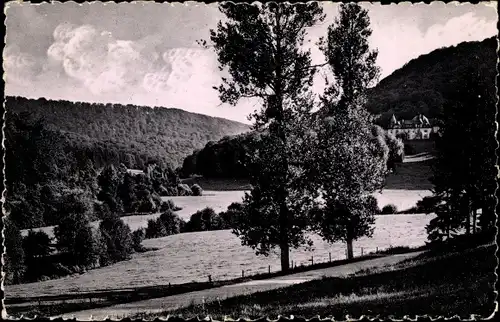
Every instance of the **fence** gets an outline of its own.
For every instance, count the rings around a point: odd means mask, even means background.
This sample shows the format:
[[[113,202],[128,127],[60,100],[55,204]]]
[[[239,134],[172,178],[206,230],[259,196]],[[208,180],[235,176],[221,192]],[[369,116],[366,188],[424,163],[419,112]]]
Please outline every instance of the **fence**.
[[[327,267],[331,264],[346,264],[350,262],[347,255],[347,248],[341,258],[339,258],[337,253],[332,254],[332,252],[320,254],[319,253],[313,254],[307,259],[296,260],[295,261],[291,255],[290,264],[290,269],[292,273],[314,269]],[[206,281],[210,283],[217,281],[224,281],[242,278],[253,278],[257,279],[271,277],[281,274],[281,267],[275,264],[273,265],[267,265],[266,269],[257,270],[249,268],[250,269],[242,269],[241,274],[229,276],[227,275],[218,278],[212,274],[208,275]],[[391,246],[383,248],[381,247],[359,247],[353,248],[353,257],[352,261],[358,261],[365,257],[369,257],[374,256],[390,249],[395,249]]]
[[[81,292],[77,294],[66,294],[50,296],[20,297],[21,298],[11,297],[6,299],[4,303],[12,305],[24,305],[29,304],[38,306],[57,303],[63,304],[80,303],[88,303],[88,305],[96,305],[100,302],[104,305],[110,305],[114,303],[119,303],[173,295],[200,290],[213,287],[234,284],[249,279],[264,279],[286,274],[281,272],[281,267],[268,265],[265,269],[258,271],[250,269],[246,269],[241,270],[241,275],[227,276],[223,276],[226,278],[216,278],[208,272],[205,280],[192,281],[191,283],[172,285],[169,283],[165,285],[146,286],[128,289],[124,289]],[[290,265],[291,273],[296,273],[316,269],[325,268],[334,265],[340,265],[358,261],[373,256],[378,256],[375,254],[393,247],[384,248],[374,247],[370,248],[362,247],[353,248],[354,259],[347,260],[347,250],[345,253],[345,259],[338,259],[338,252],[333,254],[330,252],[326,254],[312,254],[309,259],[303,259],[300,261],[294,260],[292,255]]]

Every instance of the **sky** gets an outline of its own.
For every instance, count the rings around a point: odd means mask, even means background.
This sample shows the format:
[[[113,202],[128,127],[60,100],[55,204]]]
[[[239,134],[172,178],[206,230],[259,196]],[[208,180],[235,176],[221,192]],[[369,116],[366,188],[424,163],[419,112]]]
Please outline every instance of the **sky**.
[[[236,106],[222,105],[213,87],[220,83],[221,75],[214,52],[200,47],[196,40],[209,38],[209,30],[216,27],[218,21],[224,18],[215,4],[180,3],[106,3],[98,2],[79,4],[73,2],[32,4],[14,2],[8,4],[6,10],[6,45],[3,54],[4,62],[6,94],[33,98],[62,99],[72,101],[105,102],[179,108],[189,111],[249,123],[247,116],[260,106],[257,101],[243,100]],[[381,78],[387,76],[410,60],[438,48],[455,45],[464,41],[477,41],[496,35],[497,12],[493,2],[476,4],[435,2],[429,5],[408,3],[387,5],[361,3],[369,13],[373,33],[369,40],[371,48],[377,48],[379,52],[377,63],[381,70]],[[308,39],[314,44],[321,37],[325,36],[328,28],[338,14],[339,4],[324,2],[325,22],[308,29]],[[324,56],[313,44],[311,48],[313,63],[323,63]],[[322,90],[321,80],[316,80],[314,87],[318,93]]]

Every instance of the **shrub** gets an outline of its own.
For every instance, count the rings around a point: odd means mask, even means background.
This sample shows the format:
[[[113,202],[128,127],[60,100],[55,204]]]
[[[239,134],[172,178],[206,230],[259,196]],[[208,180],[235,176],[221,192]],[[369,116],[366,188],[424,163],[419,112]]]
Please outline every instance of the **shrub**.
[[[111,264],[128,259],[133,250],[133,243],[130,229],[116,213],[110,213],[107,217],[100,222],[99,230],[104,241],[106,243],[107,257]]]
[[[154,204],[154,208],[153,211],[159,211],[162,203],[163,202],[160,196],[156,193],[152,193],[152,199]]]
[[[43,231],[36,231],[30,230],[27,236],[23,238],[23,247],[26,258],[31,258],[48,256],[51,252],[51,238]]]
[[[203,192],[203,190],[200,185],[196,184],[193,184],[191,187],[192,192],[193,196],[202,196]]]
[[[178,187],[178,195],[181,196],[190,196],[194,193],[192,191],[187,184],[179,184]]]
[[[152,219],[148,220],[147,229],[146,227],[145,234],[145,238],[147,239],[158,238],[166,236],[166,230],[163,224],[160,219],[161,218],[155,219],[157,220]]]
[[[389,204],[385,206],[382,209],[381,213],[384,214],[396,214],[398,211],[397,207],[393,204]]]
[[[22,276],[24,269],[24,259],[23,240],[20,231],[15,223],[11,220],[9,215],[4,218],[4,235],[5,255],[3,265],[5,276],[5,282],[16,284],[21,282]]]
[[[223,229],[222,221],[212,208],[207,207],[202,210],[198,211],[192,215],[190,219],[186,224],[186,231],[192,232],[199,231],[206,231]]]
[[[171,210],[166,211],[160,215],[159,219],[164,228],[165,234],[164,236],[179,234],[184,224],[182,219],[176,214]]]
[[[132,234],[132,243],[134,251],[139,252],[143,251],[145,249],[144,248],[141,243],[145,238],[145,229],[143,228],[142,228],[135,230]]]
[[[176,206],[174,202],[170,199],[166,201],[162,201],[160,208],[160,212],[164,212],[169,210],[174,211],[178,211],[182,209],[181,207]]]
[[[233,202],[228,207],[226,211],[219,214],[220,219],[224,228],[222,229],[226,229],[233,228],[235,223],[237,223],[240,217],[243,213],[243,203]]]
[[[98,261],[99,250],[95,239],[87,216],[82,213],[70,213],[62,218],[60,224],[54,228],[54,234],[57,241],[57,248],[62,252],[68,253],[72,263],[76,265],[88,267],[88,266],[92,266]]]

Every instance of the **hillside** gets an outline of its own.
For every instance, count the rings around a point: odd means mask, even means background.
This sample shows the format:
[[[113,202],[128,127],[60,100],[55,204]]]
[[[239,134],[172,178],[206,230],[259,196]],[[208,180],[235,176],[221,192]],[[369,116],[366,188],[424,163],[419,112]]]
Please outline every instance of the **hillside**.
[[[110,163],[122,163],[131,168],[141,168],[149,161],[156,161],[160,163],[170,163],[173,167],[181,164],[183,159],[194,150],[201,148],[209,141],[220,139],[225,136],[239,134],[250,129],[247,125],[225,119],[187,112],[179,109],[112,104],[96,104],[90,103],[47,100],[43,98],[36,100],[19,97],[6,97],[5,106],[8,113],[21,113],[32,119],[43,119],[43,123],[46,128],[63,133],[76,146],[92,153],[94,161],[99,165]]]
[[[385,78],[375,87],[370,91],[368,108],[372,113],[380,116],[379,121],[384,126],[393,113],[399,118],[411,118],[420,112],[432,119],[441,119],[444,105],[454,97],[458,82],[462,79],[459,75],[464,71],[467,66],[473,66],[486,79],[491,79],[491,87],[495,85],[497,55],[496,57],[497,40],[493,37],[479,42],[465,42],[453,47],[441,48],[412,60]]]

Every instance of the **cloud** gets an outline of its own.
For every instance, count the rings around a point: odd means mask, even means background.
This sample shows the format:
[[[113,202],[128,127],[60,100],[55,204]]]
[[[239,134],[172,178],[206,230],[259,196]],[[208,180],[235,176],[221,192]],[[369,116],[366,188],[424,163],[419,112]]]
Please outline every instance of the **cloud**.
[[[21,52],[18,46],[15,45],[11,46],[7,46],[4,51],[3,56],[3,67],[5,72],[6,82],[10,82],[23,85],[23,84],[27,84],[33,80],[42,70],[41,63],[32,55],[25,53]]]
[[[259,107],[256,100],[244,100],[236,107],[220,104],[217,92],[211,87],[219,85],[221,76],[214,51],[197,48],[196,39],[208,39],[209,29],[215,27],[218,20],[222,18],[215,5],[128,4],[113,5],[97,3],[80,5],[68,3],[64,4],[43,4],[36,6],[25,4],[14,4],[7,11],[7,46],[4,52],[4,66],[6,73],[6,94],[59,99],[174,107],[195,112],[245,121],[248,114]],[[463,41],[483,39],[496,33],[495,19],[491,19],[480,10],[464,10],[451,13],[454,5],[444,6],[440,9],[429,9],[424,5],[417,8],[410,6],[368,6],[372,23],[373,33],[370,43],[372,47],[380,49],[378,62],[384,77],[410,60],[440,47],[458,44]],[[314,63],[321,63],[325,59],[315,46],[316,39],[325,35],[327,27],[333,20],[338,9],[338,4],[325,4],[327,19],[322,25],[312,28],[307,46],[312,49]],[[318,78],[314,85],[316,91],[321,92],[324,86],[322,80]],[[445,10],[448,14],[446,19],[439,18]],[[437,11],[430,16],[429,10]]]
[[[382,76],[385,77],[406,63],[410,60],[439,48],[453,46],[465,41],[479,41],[496,34],[496,27],[494,22],[488,21],[482,17],[476,16],[474,12],[469,12],[464,14],[450,19],[444,23],[437,23],[429,26],[426,31],[422,31],[416,24],[406,23],[399,21],[388,22],[378,21],[373,26],[373,33],[371,41],[371,45],[379,50],[378,64],[382,67]]]

